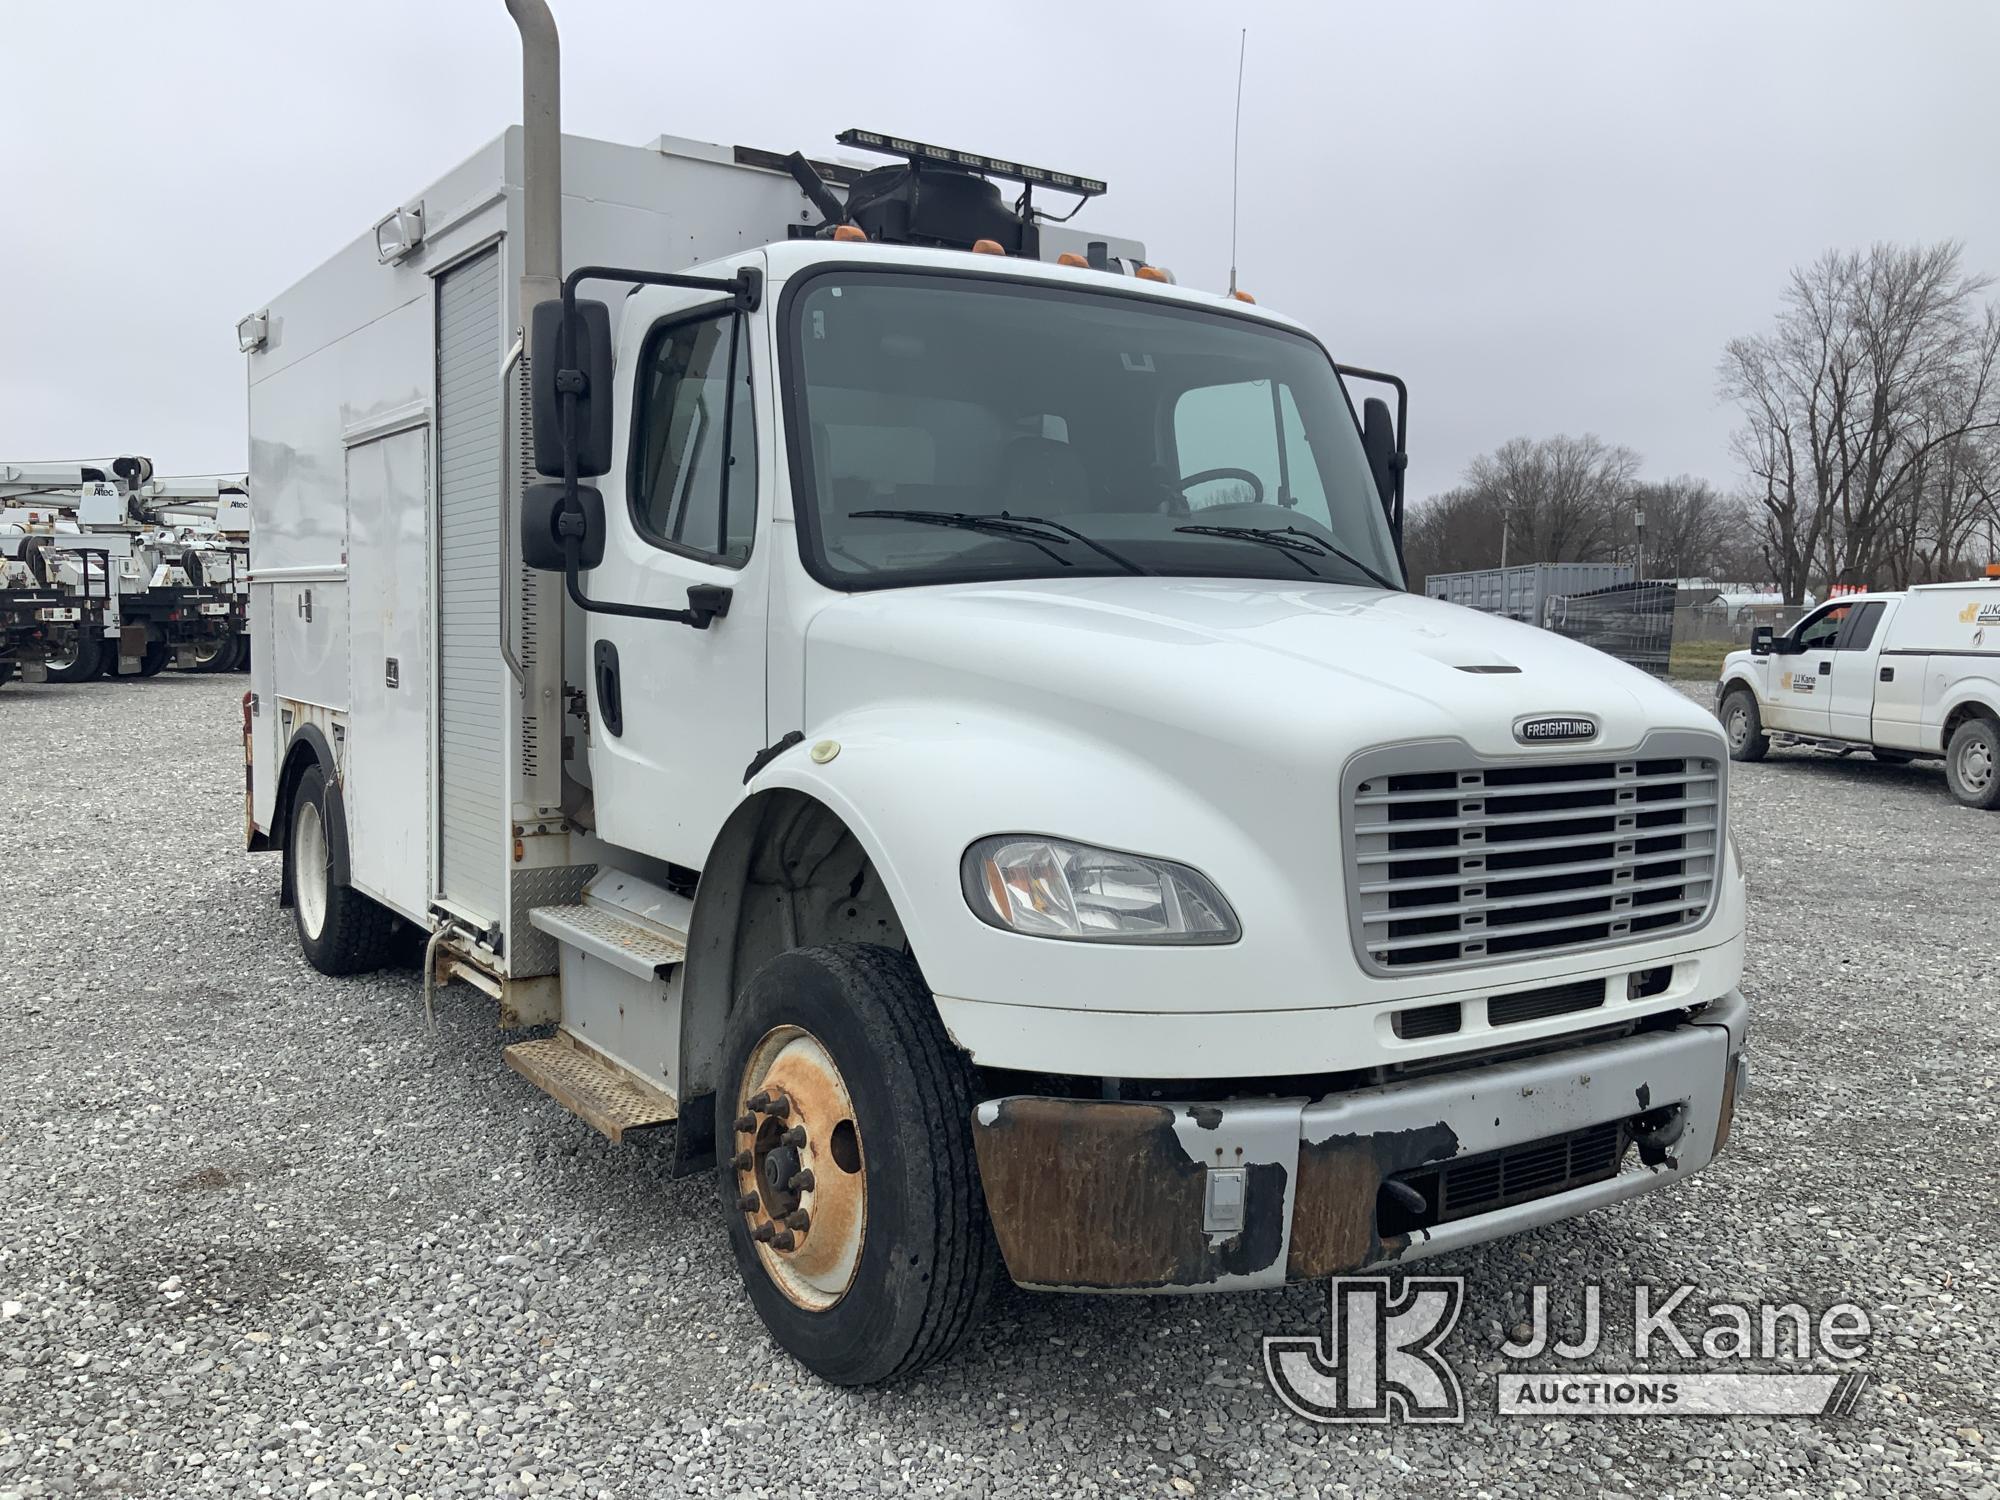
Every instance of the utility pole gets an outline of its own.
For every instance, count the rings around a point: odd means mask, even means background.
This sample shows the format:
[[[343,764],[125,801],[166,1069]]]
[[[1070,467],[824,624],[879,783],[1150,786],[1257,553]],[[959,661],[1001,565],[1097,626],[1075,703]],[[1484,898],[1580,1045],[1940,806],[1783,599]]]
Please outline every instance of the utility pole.
[[[1642,502],[1635,502],[1634,514],[1635,522],[1635,562],[1634,567],[1635,583],[1645,581],[1644,564],[1644,518]]]

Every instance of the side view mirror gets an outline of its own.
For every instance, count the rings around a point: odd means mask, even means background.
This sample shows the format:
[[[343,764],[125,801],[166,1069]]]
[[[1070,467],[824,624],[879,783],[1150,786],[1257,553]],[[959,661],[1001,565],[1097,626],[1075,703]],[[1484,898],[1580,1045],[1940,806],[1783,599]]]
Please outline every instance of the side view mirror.
[[[1387,403],[1379,397],[1367,397],[1363,404],[1363,447],[1382,504],[1395,520],[1393,513],[1399,456],[1393,420]]]
[[[525,566],[542,571],[566,571],[566,546],[557,526],[564,509],[564,488],[560,481],[527,485],[519,507],[521,534],[521,561]],[[606,524],[602,494],[594,485],[578,485],[577,497],[584,530],[579,542],[579,568],[593,568],[602,562],[605,549]]]
[[[1752,654],[1758,656],[1767,656],[1773,654],[1774,631],[1771,625],[1758,625],[1753,628],[1749,648]]]
[[[563,337],[562,302],[551,298],[532,308],[529,348],[532,391],[531,410],[535,468],[546,477],[559,478],[564,474],[563,395],[558,379],[565,370],[575,372],[575,472],[581,479],[604,475],[612,466],[613,348],[609,308],[600,300],[577,300],[568,338]]]

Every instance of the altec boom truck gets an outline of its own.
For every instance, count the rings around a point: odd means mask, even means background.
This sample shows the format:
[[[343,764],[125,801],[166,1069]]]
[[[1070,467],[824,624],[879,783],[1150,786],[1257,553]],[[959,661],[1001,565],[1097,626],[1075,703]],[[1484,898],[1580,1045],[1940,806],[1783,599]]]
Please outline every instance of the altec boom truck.
[[[508,1064],[612,1139],[672,1120],[675,1169],[711,1173],[749,1293],[779,1343],[829,1380],[866,1383],[918,1368],[964,1336],[999,1271],[1036,1288],[1176,1291],[1262,1287],[1428,1256],[1660,1188],[1705,1167],[1727,1138],[1745,1041],[1743,876],[1726,834],[1726,749],[1715,720],[1666,687],[1563,638],[1406,593],[1398,551],[1400,422],[1380,399],[1354,409],[1341,371],[1307,329],[1245,300],[1173,285],[1140,242],[1067,230],[1042,214],[1102,183],[894,136],[849,132],[847,163],[672,140],[632,149],[557,134],[555,28],[539,0],[513,0],[526,51],[526,119],[239,326],[249,365],[253,521],[250,845],[284,849],[283,888],[308,959],[332,975],[380,963],[398,924],[429,934],[426,982],[461,979],[494,996],[506,1025],[547,1030],[504,1049]]]
[[[170,665],[199,670],[230,670],[247,651],[247,478],[242,474],[157,478],[147,458],[129,455],[108,459],[32,464],[0,463],[0,617],[9,627],[1,652],[24,674],[59,683],[85,682],[101,674],[152,676]]]

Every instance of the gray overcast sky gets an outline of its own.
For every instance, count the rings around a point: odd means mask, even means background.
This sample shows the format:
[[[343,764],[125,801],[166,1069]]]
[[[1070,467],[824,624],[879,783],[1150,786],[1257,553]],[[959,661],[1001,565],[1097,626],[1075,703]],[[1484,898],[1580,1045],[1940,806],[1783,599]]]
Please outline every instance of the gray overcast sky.
[[[1960,238],[1970,267],[2000,271],[2000,206],[1990,164],[2000,129],[2000,7],[1987,3],[1539,3],[1086,5],[1069,0],[716,7],[553,0],[564,35],[566,129],[631,144],[664,134],[822,152],[845,125],[880,128],[1105,177],[1112,191],[1077,222],[1139,237],[1183,282],[1220,288],[1227,282],[1230,126],[1238,25],[1250,26],[1239,266],[1243,286],[1314,327],[1342,359],[1401,372],[1413,385],[1413,495],[1449,486],[1472,456],[1514,436],[1589,431],[1640,450],[1649,474],[1692,472],[1728,484],[1730,413],[1712,395],[1720,345],[1769,318],[1789,267],[1835,245]],[[232,325],[519,116],[517,40],[500,0],[359,0],[346,4],[0,0],[0,50],[9,60],[1,163],[0,266],[12,291],[0,329],[0,460],[144,451],[168,474],[245,466],[243,374]]]

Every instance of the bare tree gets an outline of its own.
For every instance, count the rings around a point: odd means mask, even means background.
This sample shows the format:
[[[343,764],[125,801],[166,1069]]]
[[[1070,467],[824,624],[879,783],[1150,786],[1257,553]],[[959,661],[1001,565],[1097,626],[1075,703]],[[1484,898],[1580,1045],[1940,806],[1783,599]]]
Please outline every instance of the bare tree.
[[[1684,475],[1669,479],[1634,484],[1630,503],[1645,516],[1644,569],[1650,578],[1671,578],[1741,576],[1734,572],[1752,536],[1741,500],[1723,495],[1706,480]]]
[[[1775,578],[1789,602],[1799,602],[1813,580],[1864,582],[1893,574],[1913,558],[1926,474],[1936,477],[1939,451],[1993,432],[2000,415],[1994,376],[2000,353],[2000,318],[1981,301],[1990,279],[1962,272],[1960,246],[1948,242],[1928,247],[1875,246],[1866,253],[1830,252],[1793,273],[1774,326],[1766,333],[1730,341],[1721,364],[1720,389],[1745,416],[1732,444],[1760,508],[1764,545]]]
[[[1536,439],[1516,438],[1471,461],[1461,484],[1412,507],[1405,529],[1405,556],[1413,580],[1437,573],[1497,566],[1504,558],[1515,563],[1629,560],[1633,543],[1632,492],[1639,459],[1633,451],[1587,434]]]

